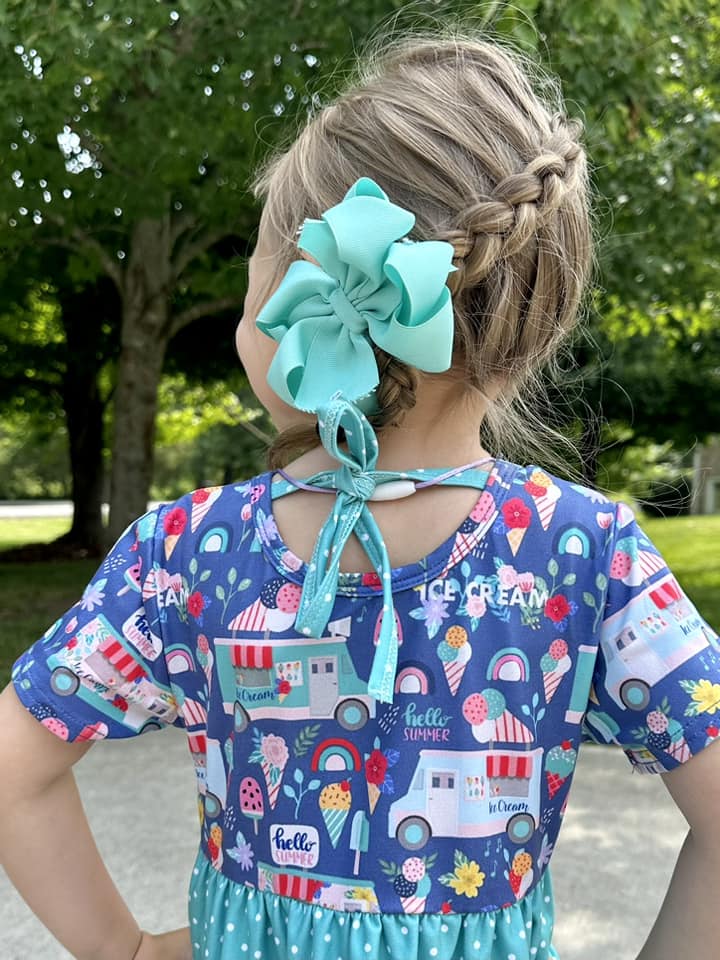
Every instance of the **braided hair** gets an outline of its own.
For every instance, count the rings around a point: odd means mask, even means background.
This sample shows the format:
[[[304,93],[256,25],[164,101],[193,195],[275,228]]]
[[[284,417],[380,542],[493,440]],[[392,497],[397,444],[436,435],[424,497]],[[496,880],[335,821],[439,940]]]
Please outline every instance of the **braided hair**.
[[[592,263],[587,161],[581,141],[582,123],[566,116],[557,84],[545,77],[543,96],[531,87],[529,63],[505,46],[451,26],[426,33],[383,39],[358,60],[356,75],[336,98],[310,117],[291,145],[268,155],[256,173],[251,189],[264,200],[266,217],[277,242],[277,271],[282,274],[298,255],[294,240],[299,224],[338,203],[358,176],[371,176],[396,203],[416,214],[410,240],[445,240],[455,246],[454,271],[446,280],[453,299],[455,330],[452,372],[433,376],[452,377],[464,391],[477,392],[487,401],[483,432],[498,457],[520,450],[523,456],[537,452],[549,463],[563,461],[549,455],[550,445],[561,437],[527,403],[527,396],[542,394],[541,370],[553,362],[559,346],[577,322]],[[369,418],[379,436],[415,404],[420,374],[373,345],[381,378],[377,396],[382,412]],[[269,469],[287,464],[290,453],[317,445],[313,427],[295,426],[279,434],[268,453]]]

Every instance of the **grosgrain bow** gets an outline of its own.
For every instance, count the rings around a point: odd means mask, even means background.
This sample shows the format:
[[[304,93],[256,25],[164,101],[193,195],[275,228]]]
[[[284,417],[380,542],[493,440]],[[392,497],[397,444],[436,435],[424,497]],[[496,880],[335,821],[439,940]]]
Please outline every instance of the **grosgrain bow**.
[[[453,245],[443,241],[399,241],[414,227],[415,214],[390,202],[384,191],[371,179],[363,176],[348,190],[342,202],[324,212],[321,220],[306,219],[297,246],[314,257],[319,265],[302,259],[292,263],[275,292],[260,310],[256,321],[259,328],[280,343],[266,376],[271,387],[287,404],[312,413],[340,389],[348,400],[365,400],[358,405],[367,413],[376,412],[373,393],[380,380],[371,341],[394,357],[426,372],[441,372],[451,367],[454,322],[451,295],[445,281],[452,270]]]

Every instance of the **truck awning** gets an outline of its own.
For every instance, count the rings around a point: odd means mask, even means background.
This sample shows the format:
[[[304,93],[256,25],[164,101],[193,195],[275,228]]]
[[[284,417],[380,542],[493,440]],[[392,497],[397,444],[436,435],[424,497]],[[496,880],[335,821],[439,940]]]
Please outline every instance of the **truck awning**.
[[[273,664],[272,655],[272,647],[269,645],[261,645],[240,644],[231,646],[231,659],[232,665],[236,667],[255,668],[263,668],[267,669],[271,668]]]
[[[682,597],[682,592],[676,580],[672,578],[667,581],[648,593],[655,604],[657,608],[661,610],[665,609],[673,603],[679,601]]]
[[[512,754],[497,756],[489,756],[487,762],[487,773],[489,778],[508,777],[512,777],[525,779],[529,779],[532,774],[532,755]]]
[[[107,638],[100,643],[98,649],[124,678],[132,682],[147,675],[145,670],[127,651],[119,641],[113,638]]]

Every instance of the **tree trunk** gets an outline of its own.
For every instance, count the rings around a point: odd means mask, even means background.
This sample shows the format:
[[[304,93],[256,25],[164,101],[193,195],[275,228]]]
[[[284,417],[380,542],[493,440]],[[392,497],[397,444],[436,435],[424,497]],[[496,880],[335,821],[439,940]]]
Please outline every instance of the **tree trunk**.
[[[98,555],[102,550],[104,535],[102,516],[102,504],[104,475],[102,454],[103,446],[103,421],[104,405],[100,397],[97,381],[83,382],[74,381],[69,367],[69,375],[64,392],[64,401],[69,439],[72,484],[73,518],[70,531],[61,538],[63,542],[77,547],[91,555]]]
[[[152,477],[158,387],[169,336],[169,304],[171,289],[169,219],[138,221],[132,233],[128,267],[124,277],[121,346],[114,402],[114,431],[111,480],[109,537],[114,541],[131,522],[146,511]]]

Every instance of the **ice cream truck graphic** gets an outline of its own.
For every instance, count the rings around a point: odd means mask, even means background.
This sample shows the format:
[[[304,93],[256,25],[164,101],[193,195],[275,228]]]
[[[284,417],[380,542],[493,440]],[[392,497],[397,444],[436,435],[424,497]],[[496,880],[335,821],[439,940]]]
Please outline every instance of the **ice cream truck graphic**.
[[[535,831],[539,817],[543,749],[539,748],[531,751],[492,749],[481,751],[420,750],[417,764],[407,793],[391,804],[388,819],[388,834],[409,850],[421,850],[433,836],[460,837],[487,837],[505,833],[513,843],[526,843]]]
[[[48,665],[51,670],[50,684],[53,691],[60,696],[76,695],[109,717],[137,732],[163,726],[160,721],[172,722],[177,712],[177,703],[171,689],[163,686],[150,676],[139,654],[125,637],[117,633],[101,613],[81,628],[57,651],[48,657]],[[158,719],[148,719],[148,712]]]
[[[347,648],[350,617],[327,624],[331,635],[318,638],[299,637],[288,638],[262,638],[243,636],[215,639],[216,665],[225,711],[234,715],[235,730],[242,733],[252,720],[281,716],[288,719],[333,718],[344,728],[351,731],[360,729],[375,715],[376,700],[367,693],[367,684],[360,680]]]
[[[717,649],[717,637],[710,634],[673,576],[669,574],[649,586],[605,622],[604,628],[610,638],[604,646],[607,667],[605,685],[608,693],[620,707],[640,712],[649,705],[651,687],[692,657],[712,645]],[[679,632],[684,638],[684,642],[678,643]]]
[[[317,873],[309,873],[268,864],[261,861],[258,864],[258,890],[288,896],[324,907],[350,912],[379,913],[379,904],[373,883],[368,880],[354,878],[350,880]]]

